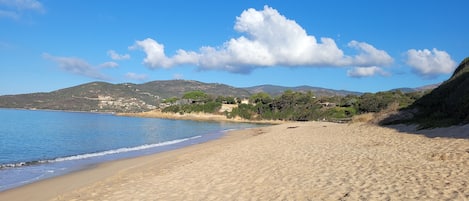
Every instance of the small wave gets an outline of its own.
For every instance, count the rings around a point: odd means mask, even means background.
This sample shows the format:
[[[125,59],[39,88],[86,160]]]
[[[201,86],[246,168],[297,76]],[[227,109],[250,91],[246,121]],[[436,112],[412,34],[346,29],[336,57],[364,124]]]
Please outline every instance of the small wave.
[[[11,168],[26,166],[38,165],[39,164],[46,163],[49,161],[45,160],[39,160],[41,161],[37,161],[21,162],[9,164],[2,164],[0,165],[0,169]]]
[[[175,144],[190,140],[196,139],[202,137],[202,136],[198,135],[200,136],[196,136],[188,138],[180,139],[169,141],[153,144],[141,145],[141,146],[126,148],[122,148],[100,152],[85,154],[71,156],[63,157],[58,158],[50,160],[42,160],[26,162],[22,162],[10,164],[2,164],[0,165],[0,169],[11,168],[36,165],[46,163],[61,162],[65,161],[78,160],[108,155],[122,153],[147,149],[164,146]]]
[[[202,137],[203,136],[196,136],[188,138],[187,138],[169,141],[164,142],[155,144],[144,145],[135,147],[127,148],[123,148],[112,150],[94,153],[72,156],[59,158],[49,161],[50,162],[57,162],[73,160],[85,159],[88,158],[101,156],[120,153],[135,151],[152,148],[157,147],[170,145],[175,144],[189,140],[190,140]]]

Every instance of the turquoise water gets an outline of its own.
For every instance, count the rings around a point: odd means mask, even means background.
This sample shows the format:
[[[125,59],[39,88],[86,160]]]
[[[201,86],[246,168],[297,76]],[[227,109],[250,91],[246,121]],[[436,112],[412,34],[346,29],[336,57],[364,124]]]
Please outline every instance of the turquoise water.
[[[220,137],[225,130],[241,129],[260,126],[255,124],[207,122],[145,118],[124,117],[107,114],[71,112],[0,109],[0,191],[15,187],[46,178],[64,174],[106,161],[151,154],[178,148],[207,141]]]

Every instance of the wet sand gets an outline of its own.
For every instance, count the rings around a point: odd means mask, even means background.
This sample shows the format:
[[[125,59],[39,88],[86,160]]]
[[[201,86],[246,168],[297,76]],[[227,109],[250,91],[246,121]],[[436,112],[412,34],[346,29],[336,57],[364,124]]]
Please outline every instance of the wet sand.
[[[294,123],[278,125],[232,132],[220,139],[164,153],[107,163],[79,172],[43,181],[1,193],[0,200],[469,200],[469,126],[430,130],[417,132],[406,126],[398,126],[392,129],[362,123],[340,124],[317,122]]]

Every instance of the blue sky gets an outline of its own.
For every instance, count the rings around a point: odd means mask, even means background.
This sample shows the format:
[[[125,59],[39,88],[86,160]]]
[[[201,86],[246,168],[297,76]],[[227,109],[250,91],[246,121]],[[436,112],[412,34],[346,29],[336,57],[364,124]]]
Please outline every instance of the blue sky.
[[[464,0],[440,1],[436,0],[350,1],[246,1],[155,1],[151,0],[123,1],[100,0],[94,1],[66,0],[0,0],[0,95],[50,91],[94,81],[142,83],[155,80],[185,79],[213,83],[222,83],[237,87],[245,87],[264,84],[291,86],[305,85],[365,92],[374,92],[403,87],[415,87],[442,82],[448,78],[460,61],[469,55],[469,32],[467,10],[469,2]]]

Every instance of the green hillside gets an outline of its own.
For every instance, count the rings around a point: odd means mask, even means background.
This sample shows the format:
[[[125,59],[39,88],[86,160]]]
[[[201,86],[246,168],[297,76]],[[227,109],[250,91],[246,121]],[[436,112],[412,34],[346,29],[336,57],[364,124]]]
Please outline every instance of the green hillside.
[[[140,84],[132,84],[128,83],[120,84],[112,84],[104,82],[94,82],[63,89],[47,93],[40,93],[13,95],[0,96],[0,108],[16,108],[41,109],[84,111],[113,112],[134,112],[147,111],[156,108],[162,100],[172,97],[179,97],[183,94],[190,91],[199,90],[211,95],[218,96],[249,97],[249,92],[245,90],[232,87],[226,85],[205,83],[195,81],[175,80],[169,81],[157,81]]]
[[[363,93],[343,90],[336,90],[317,87],[306,86],[288,87],[272,85],[261,85],[257,86],[243,88],[247,90],[251,93],[254,94],[262,92],[266,93],[273,97],[275,97],[279,96],[283,94],[283,92],[290,90],[290,91],[301,92],[305,93],[310,91],[314,93],[316,95],[314,96],[323,97],[337,96],[356,95],[360,95]]]
[[[142,84],[135,86],[140,90],[148,92],[152,94],[156,94],[162,98],[181,97],[187,92],[192,91],[202,91],[210,95],[217,96],[249,97],[250,93],[246,90],[222,84],[214,83],[205,83],[197,81],[187,80],[169,80],[167,81],[154,81]]]
[[[416,101],[409,107],[404,110],[404,112],[413,111],[413,118],[403,122],[412,123],[418,123],[421,128],[440,127],[469,123],[469,57],[462,61],[454,72],[451,78],[444,82],[432,91]]]

